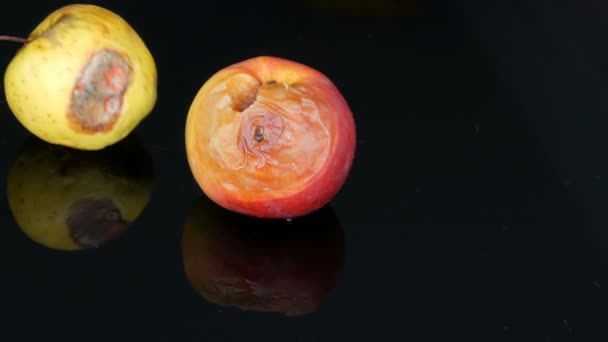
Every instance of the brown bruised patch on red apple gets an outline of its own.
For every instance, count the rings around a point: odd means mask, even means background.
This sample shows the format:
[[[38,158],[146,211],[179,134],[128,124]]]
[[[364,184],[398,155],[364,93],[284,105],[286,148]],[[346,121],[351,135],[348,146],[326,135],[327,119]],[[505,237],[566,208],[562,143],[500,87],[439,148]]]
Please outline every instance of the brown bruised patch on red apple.
[[[70,207],[66,223],[69,230],[69,234],[73,241],[83,248],[97,247],[119,235],[128,228],[129,223],[123,219],[121,211],[111,199],[107,198],[85,198],[77,201]]]
[[[294,188],[308,180],[321,167],[327,156],[330,134],[320,116],[320,110],[315,102],[309,98],[307,86],[295,84],[290,87],[276,82],[260,83],[248,74],[237,74],[218,87],[225,87],[230,96],[231,106],[227,108],[221,106],[210,112],[212,116],[234,115],[234,119],[216,125],[216,129],[210,132],[209,149],[210,156],[223,168],[230,172],[243,169],[241,182],[252,191],[264,191],[267,187],[283,189]],[[268,164],[268,176],[260,169]],[[238,113],[230,113],[232,108]],[[228,142],[236,138],[235,143]]]
[[[70,106],[69,115],[71,122],[76,124],[79,130],[90,133],[110,130],[122,111],[124,94],[131,82],[132,70],[125,56],[113,50],[104,49],[95,52],[91,57],[83,69],[73,88]]]
[[[203,196],[193,206],[186,220],[182,238],[182,253],[185,275],[192,288],[207,301],[222,306],[248,311],[281,313],[290,316],[304,315],[317,311],[336,286],[344,265],[344,234],[340,223],[331,207],[327,206],[307,216],[296,218],[290,222],[283,220],[265,220],[238,214],[224,209]]]
[[[227,209],[252,216],[268,218],[291,218],[307,214],[327,204],[341,188],[347,177],[354,158],[355,142],[355,127],[351,111],[341,93],[325,75],[305,65],[274,57],[258,57],[224,68],[207,81],[197,95],[190,109],[186,130],[186,140],[189,163],[196,179],[203,190],[209,197]]]

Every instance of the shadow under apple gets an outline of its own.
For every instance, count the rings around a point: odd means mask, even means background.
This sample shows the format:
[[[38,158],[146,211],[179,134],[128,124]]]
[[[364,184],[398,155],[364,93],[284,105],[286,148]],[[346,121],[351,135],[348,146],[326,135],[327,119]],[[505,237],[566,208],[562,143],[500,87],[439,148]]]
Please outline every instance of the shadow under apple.
[[[7,182],[7,195],[10,209],[15,221],[23,232],[32,240],[51,249],[70,251],[85,250],[98,247],[121,235],[142,213],[150,198],[154,179],[153,162],[142,143],[135,136],[130,135],[116,144],[99,151],[85,151],[47,143],[31,134],[17,152],[17,156],[9,171]]]
[[[344,264],[344,236],[342,228],[331,206],[326,206],[311,214],[290,221],[254,218],[225,210],[203,195],[193,206],[186,220],[182,238],[182,255],[186,278],[195,291],[208,301],[221,306],[238,308],[245,311],[272,312],[293,316],[309,314],[316,311],[336,285]]]

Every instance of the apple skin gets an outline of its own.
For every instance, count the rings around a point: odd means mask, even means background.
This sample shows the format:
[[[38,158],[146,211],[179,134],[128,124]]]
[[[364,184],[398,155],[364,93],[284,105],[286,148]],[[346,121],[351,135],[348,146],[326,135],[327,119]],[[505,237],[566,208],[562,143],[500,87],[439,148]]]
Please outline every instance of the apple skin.
[[[117,14],[99,6],[82,4],[72,4],[57,9],[41,21],[30,34],[27,41],[10,61],[4,75],[4,84],[6,100],[13,114],[27,130],[47,142],[83,150],[98,150],[113,144],[127,136],[151,111],[155,105],[157,97],[157,72],[154,59],[142,39],[126,21]],[[78,82],[84,79],[86,70],[93,70],[92,62],[110,58],[109,53],[117,54],[110,63],[124,63],[120,73],[105,73],[118,79],[119,83],[109,84],[103,90],[109,94],[105,100],[92,100],[97,96],[105,96],[100,85],[94,88],[92,82]],[[102,106],[108,105],[107,112],[100,111]],[[116,91],[112,93],[112,86],[116,87]]]
[[[16,157],[9,171],[7,182],[7,198],[12,215],[18,226],[28,238],[39,244],[51,249],[65,251],[80,251],[99,247],[120,236],[141,215],[151,196],[154,180],[153,162],[141,142],[133,136],[129,136],[118,143],[101,151],[86,151],[50,144],[34,136],[30,135],[20,148]]]
[[[202,85],[191,104],[187,117],[185,133],[186,152],[190,168],[197,183],[206,195],[224,208],[243,214],[260,218],[293,218],[305,215],[322,207],[332,200],[345,183],[353,163],[356,144],[355,122],[350,107],[337,87],[321,72],[300,63],[273,56],[259,56],[230,65],[216,72]]]
[[[185,275],[195,292],[206,300],[219,306],[235,308],[245,311],[280,313],[289,316],[299,316],[316,312],[336,286],[344,267],[344,232],[332,208],[328,205],[309,215],[290,221],[261,219],[243,215],[224,209],[203,195],[194,204],[186,220],[182,237],[182,253]]]

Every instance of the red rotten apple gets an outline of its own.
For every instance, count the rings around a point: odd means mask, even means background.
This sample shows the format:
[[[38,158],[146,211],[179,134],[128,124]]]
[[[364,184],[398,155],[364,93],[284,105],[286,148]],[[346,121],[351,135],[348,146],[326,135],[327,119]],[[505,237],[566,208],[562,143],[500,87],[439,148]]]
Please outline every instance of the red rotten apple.
[[[331,200],[344,184],[353,163],[356,141],[355,125],[352,113],[342,94],[327,76],[306,65],[276,57],[262,56],[243,61],[224,68],[207,80],[196,95],[188,112],[185,134],[187,158],[193,175],[205,194],[224,208],[240,213],[261,218],[292,218],[304,215],[320,208]]]

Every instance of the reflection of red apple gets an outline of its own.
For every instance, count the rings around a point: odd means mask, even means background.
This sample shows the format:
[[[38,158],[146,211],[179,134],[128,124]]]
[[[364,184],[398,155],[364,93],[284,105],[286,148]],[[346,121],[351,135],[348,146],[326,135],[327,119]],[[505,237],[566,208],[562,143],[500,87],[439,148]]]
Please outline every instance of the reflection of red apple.
[[[354,156],[356,141],[355,123],[350,108],[341,93],[327,76],[309,66],[272,56],[262,56],[249,59],[223,68],[206,81],[195,97],[188,112],[185,133],[187,158],[194,177],[207,196],[223,207],[243,214],[263,218],[292,218],[304,215],[318,209],[328,203],[342,187],[350,171]]]
[[[190,284],[203,298],[218,305],[263,312],[279,312],[289,316],[309,314],[317,310],[321,303],[333,289],[343,266],[344,244],[343,232],[331,207],[327,206],[312,214],[289,221],[281,220],[265,220],[237,214],[224,209],[203,196],[193,207],[186,221],[182,242],[182,249],[185,274]]]

